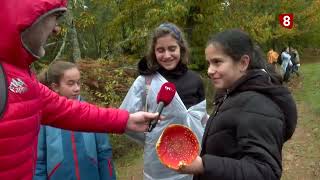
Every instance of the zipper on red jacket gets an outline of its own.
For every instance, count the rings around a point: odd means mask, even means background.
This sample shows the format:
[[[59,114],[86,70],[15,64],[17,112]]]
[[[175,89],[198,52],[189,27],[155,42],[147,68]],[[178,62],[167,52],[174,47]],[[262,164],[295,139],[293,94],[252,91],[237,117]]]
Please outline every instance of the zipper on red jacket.
[[[74,132],[72,130],[71,135],[72,148],[74,160],[75,166],[76,176],[77,180],[80,180],[80,174],[79,167],[79,163],[77,155],[76,145]]]

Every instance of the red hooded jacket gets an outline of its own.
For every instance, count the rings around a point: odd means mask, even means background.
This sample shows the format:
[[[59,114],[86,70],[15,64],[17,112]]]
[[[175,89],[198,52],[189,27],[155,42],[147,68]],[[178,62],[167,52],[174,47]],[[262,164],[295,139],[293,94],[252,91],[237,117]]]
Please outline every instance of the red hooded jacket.
[[[56,94],[43,85],[38,82],[35,77],[30,71],[29,66],[35,59],[23,46],[21,39],[21,33],[35,22],[39,17],[58,9],[62,10],[66,9],[67,0],[2,0],[0,8],[1,15],[0,18],[0,62],[4,69],[8,86],[8,96],[6,109],[0,121],[0,180],[15,179],[26,179],[31,180],[34,173],[37,156],[37,140],[40,123],[64,129],[86,131],[123,133],[125,129],[129,115],[127,111],[113,109],[99,108],[87,103],[69,100]]]

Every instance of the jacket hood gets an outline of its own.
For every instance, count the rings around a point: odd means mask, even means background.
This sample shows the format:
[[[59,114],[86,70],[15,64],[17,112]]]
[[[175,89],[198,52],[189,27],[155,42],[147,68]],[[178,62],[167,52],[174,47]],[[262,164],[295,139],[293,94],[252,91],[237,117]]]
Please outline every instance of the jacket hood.
[[[1,26],[0,31],[0,60],[10,64],[24,68],[26,68],[36,59],[23,45],[21,38],[21,33],[34,24],[38,22],[38,20],[47,15],[57,11],[66,11],[67,0],[3,0],[0,8],[0,12],[4,15],[0,17],[0,22]]]
[[[291,138],[294,132],[297,122],[297,110],[295,102],[292,96],[290,91],[285,87],[278,83],[272,80],[268,73],[263,70],[250,70],[246,75],[239,79],[235,85],[230,89],[229,88],[228,94],[246,91],[254,91],[262,94],[268,97],[278,105],[282,111],[284,115],[285,120],[284,139],[286,141]]]
[[[154,71],[153,71],[148,68],[147,61],[146,57],[143,57],[143,59],[142,57],[138,63],[138,73],[141,75],[150,75],[156,72]]]

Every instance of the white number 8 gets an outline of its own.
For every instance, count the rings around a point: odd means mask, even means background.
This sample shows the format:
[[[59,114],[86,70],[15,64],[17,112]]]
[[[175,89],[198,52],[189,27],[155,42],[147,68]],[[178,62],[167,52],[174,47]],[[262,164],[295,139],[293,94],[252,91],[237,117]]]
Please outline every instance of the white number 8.
[[[290,26],[291,24],[290,19],[291,21],[290,16],[287,15],[283,17],[283,25],[286,26]]]

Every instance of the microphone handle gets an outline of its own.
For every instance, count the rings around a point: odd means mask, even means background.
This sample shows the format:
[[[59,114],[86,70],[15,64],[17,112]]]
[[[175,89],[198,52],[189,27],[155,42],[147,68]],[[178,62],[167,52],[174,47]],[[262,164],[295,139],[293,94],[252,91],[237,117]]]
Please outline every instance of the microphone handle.
[[[160,101],[157,107],[155,112],[158,112],[159,113],[157,117],[153,120],[149,122],[148,132],[151,132],[155,127],[159,119],[161,114],[164,107],[164,102]]]

